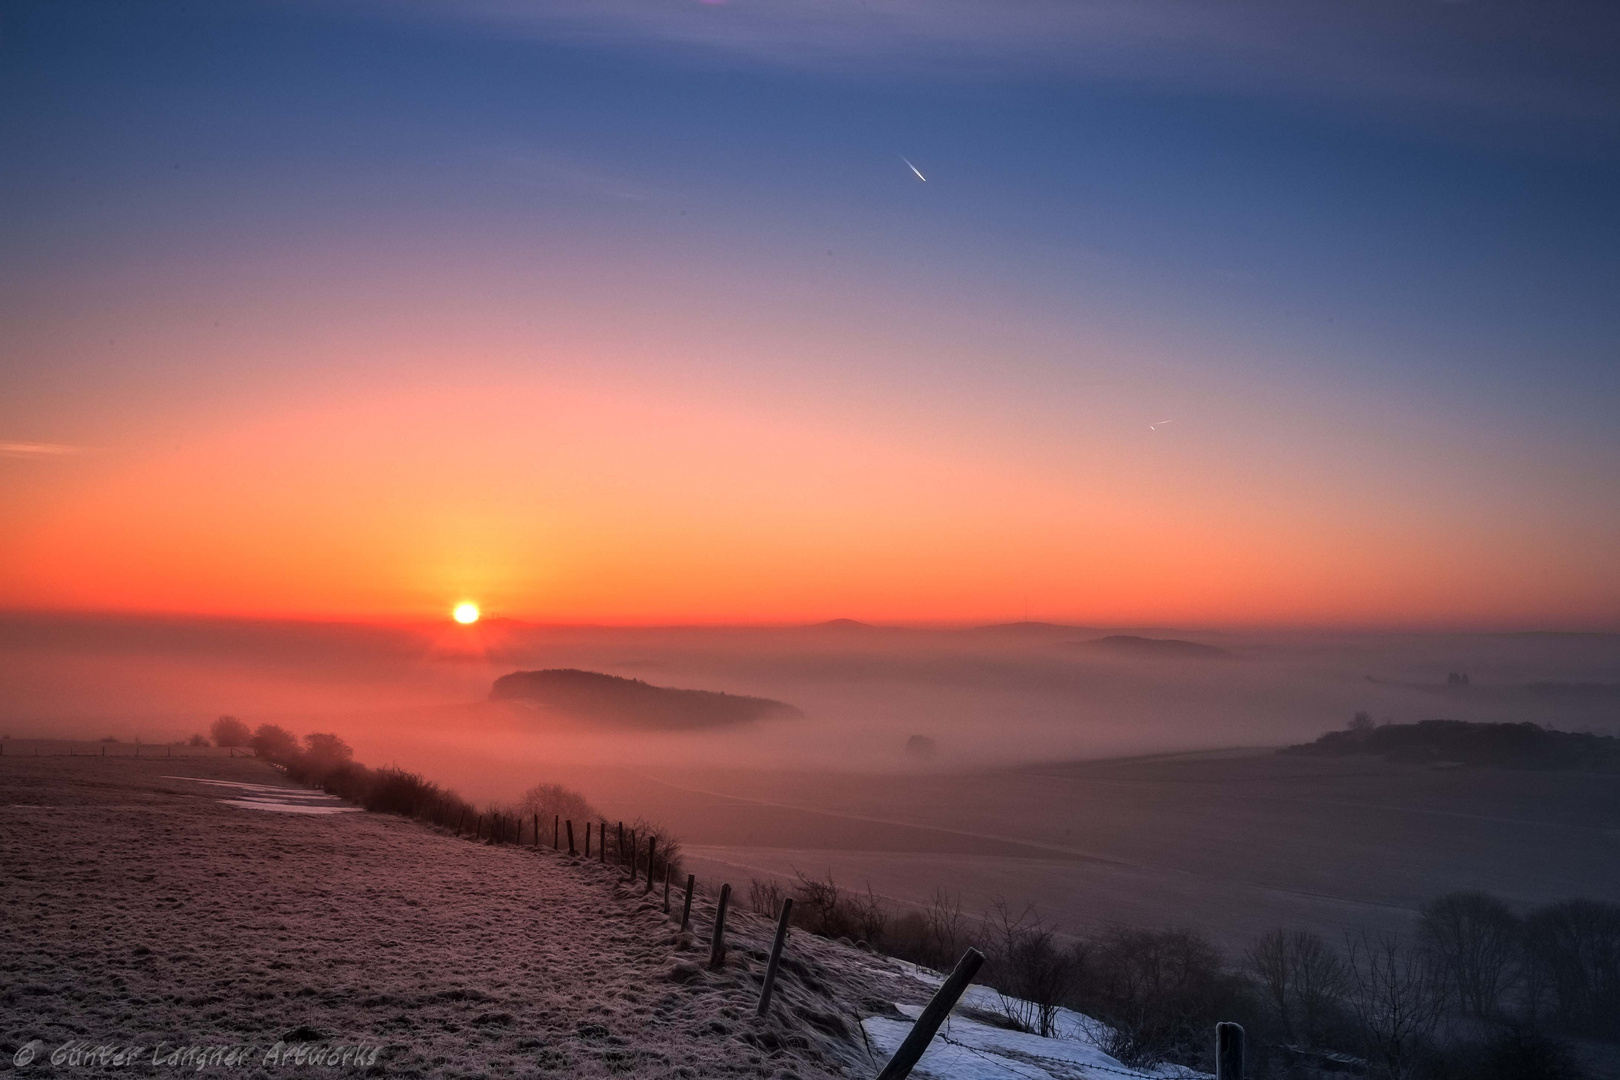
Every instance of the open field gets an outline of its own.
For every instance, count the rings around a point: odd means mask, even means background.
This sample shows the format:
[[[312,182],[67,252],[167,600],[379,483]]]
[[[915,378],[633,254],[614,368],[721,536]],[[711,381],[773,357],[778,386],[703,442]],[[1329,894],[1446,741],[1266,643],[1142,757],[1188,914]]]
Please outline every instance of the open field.
[[[0,857],[7,877],[0,903],[0,1046],[6,1070],[20,1048],[42,1041],[29,1075],[67,1075],[85,1067],[49,1064],[50,1051],[72,1040],[146,1048],[135,1073],[150,1075],[155,1046],[255,1047],[249,1075],[265,1075],[262,1056],[277,1043],[378,1048],[378,1064],[316,1071],[405,1076],[773,1076],[813,1078],[840,1074],[858,1051],[857,1002],[925,1001],[924,985],[869,969],[880,961],[832,943],[795,934],[770,1019],[753,1020],[767,925],[739,911],[731,920],[731,955],[718,973],[700,970],[699,947],[612,868],[540,850],[473,843],[404,819],[339,809],[329,797],[289,785],[273,768],[256,760],[203,755],[187,760],[9,755],[0,761]],[[705,900],[693,925],[708,926]]]
[[[831,871],[841,883],[915,903],[942,889],[961,893],[970,911],[1001,897],[1034,904],[1069,928],[1087,928],[1110,922],[1199,926],[1230,950],[1272,927],[1309,927],[1333,936],[1357,924],[1404,930],[1421,903],[1444,891],[1482,888],[1523,906],[1575,896],[1620,897],[1620,789],[1610,775],[1431,769],[1350,759],[1320,760],[1251,751],[1102,761],[960,775],[865,776],[842,774],[714,772],[585,774],[589,794],[611,806],[628,805],[667,822],[685,838],[694,863],[733,875]]]

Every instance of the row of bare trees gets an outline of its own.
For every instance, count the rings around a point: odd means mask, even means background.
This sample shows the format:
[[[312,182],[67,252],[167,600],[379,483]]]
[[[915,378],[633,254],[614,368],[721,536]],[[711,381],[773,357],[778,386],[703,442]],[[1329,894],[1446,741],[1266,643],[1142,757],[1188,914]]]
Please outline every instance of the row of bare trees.
[[[1446,993],[1459,1011],[1482,1020],[1545,1024],[1589,1037],[1620,1039],[1620,904],[1576,898],[1534,909],[1522,917],[1501,900],[1486,893],[1466,892],[1443,896],[1425,907],[1420,924],[1421,939],[1444,981]]]
[[[941,891],[925,906],[902,910],[886,905],[870,891],[843,889],[829,875],[818,879],[799,872],[793,881],[757,880],[750,885],[749,903],[762,914],[774,914],[785,896],[795,897],[795,923],[813,933],[846,938],[942,970],[972,943],[988,957],[980,981],[998,989],[1006,1022],[1044,1036],[1062,1035],[1065,1023],[1082,1025],[1088,1037],[1121,1061],[1141,1067],[1165,1061],[1209,1069],[1210,1029],[1217,1020],[1238,1020],[1258,1036],[1257,1075],[1292,1075],[1291,1067],[1353,1068],[1386,1080],[1423,1077],[1560,1078],[1581,1075],[1557,1042],[1565,1034],[1620,1039],[1620,904],[1573,899],[1519,916],[1497,898],[1477,893],[1448,894],[1427,905],[1411,935],[1355,931],[1334,942],[1306,930],[1275,930],[1258,938],[1234,967],[1197,931],[1114,926],[1083,936],[1066,935],[1031,908],[1017,910],[1002,901],[970,917],[958,898]]]

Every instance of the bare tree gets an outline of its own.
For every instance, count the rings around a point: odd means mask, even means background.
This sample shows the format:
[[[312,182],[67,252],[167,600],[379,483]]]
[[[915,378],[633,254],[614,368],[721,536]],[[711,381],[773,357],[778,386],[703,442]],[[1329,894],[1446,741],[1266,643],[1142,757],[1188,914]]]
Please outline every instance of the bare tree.
[[[1245,955],[1245,962],[1290,1040],[1295,1037],[1294,1017],[1294,974],[1289,943],[1290,932],[1278,929],[1268,932],[1252,945]]]
[[[864,896],[854,895],[849,899],[851,925],[858,939],[871,944],[882,942],[886,936],[891,914],[872,889],[868,880]]]
[[[1291,937],[1292,958],[1294,967],[1294,993],[1306,1036],[1314,1041],[1321,1040],[1329,1014],[1345,993],[1347,982],[1346,966],[1338,952],[1321,937],[1308,931],[1296,931]]]
[[[1515,963],[1521,937],[1520,921],[1501,900],[1481,892],[1460,892],[1442,896],[1424,907],[1419,926],[1423,941],[1433,953],[1444,974],[1450,990],[1465,1013],[1484,1018],[1493,1018],[1500,1014],[1502,999],[1515,975]]]
[[[795,869],[798,912],[804,928],[815,934],[827,937],[847,936],[851,929],[849,914],[840,889],[829,870],[824,880],[811,877]]]
[[[1435,1028],[1444,1003],[1443,981],[1422,951],[1391,935],[1373,935],[1363,932],[1347,935],[1347,997],[1360,1027],[1369,1060],[1390,1080],[1403,1080],[1412,1075],[1418,1050]]]
[[[757,914],[768,916],[775,916],[779,910],[785,891],[779,882],[773,878],[764,879],[750,878],[748,898],[750,909]]]
[[[1031,906],[1015,916],[1005,901],[998,899],[983,920],[990,938],[989,980],[998,989],[1004,1014],[1018,1026],[1047,1038],[1055,1035],[1057,1014],[1078,980],[1084,955],[1078,949],[1066,948],[1057,941],[1055,928],[1045,923]]]
[[[1584,899],[1571,899],[1536,910],[1526,921],[1526,942],[1532,981],[1538,997],[1549,998],[1558,1021],[1575,1032],[1609,1039],[1620,1033],[1620,904]]]
[[[923,912],[926,929],[926,944],[931,954],[930,963],[941,968],[953,961],[961,952],[965,927],[965,918],[962,907],[960,894],[952,894],[938,887]]]
[[[540,783],[526,790],[520,798],[516,810],[528,816],[540,815],[546,828],[550,828],[550,820],[553,816],[579,823],[597,820],[602,815],[579,793],[556,783]]]

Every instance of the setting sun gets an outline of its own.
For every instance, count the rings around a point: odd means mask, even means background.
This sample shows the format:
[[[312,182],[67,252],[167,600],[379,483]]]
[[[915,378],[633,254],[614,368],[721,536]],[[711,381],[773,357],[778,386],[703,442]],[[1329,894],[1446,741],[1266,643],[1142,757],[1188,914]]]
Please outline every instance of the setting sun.
[[[477,622],[481,614],[478,606],[469,602],[458,604],[454,609],[453,617],[459,624],[468,625]]]

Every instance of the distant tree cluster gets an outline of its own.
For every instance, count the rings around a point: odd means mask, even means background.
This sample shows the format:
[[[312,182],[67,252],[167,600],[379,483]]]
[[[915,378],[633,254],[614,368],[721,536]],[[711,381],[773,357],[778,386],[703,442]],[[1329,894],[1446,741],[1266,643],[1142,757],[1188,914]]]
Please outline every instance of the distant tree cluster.
[[[1348,730],[1328,732],[1311,743],[1286,748],[1280,753],[1323,756],[1378,755],[1388,760],[1418,763],[1451,762],[1473,765],[1523,769],[1620,770],[1620,737],[1547,729],[1533,723],[1482,723],[1438,719],[1409,724],[1372,724],[1366,713],[1358,713]]]

